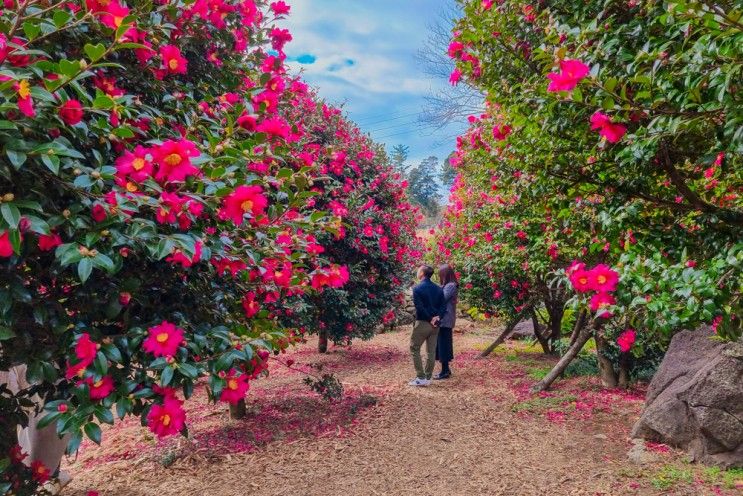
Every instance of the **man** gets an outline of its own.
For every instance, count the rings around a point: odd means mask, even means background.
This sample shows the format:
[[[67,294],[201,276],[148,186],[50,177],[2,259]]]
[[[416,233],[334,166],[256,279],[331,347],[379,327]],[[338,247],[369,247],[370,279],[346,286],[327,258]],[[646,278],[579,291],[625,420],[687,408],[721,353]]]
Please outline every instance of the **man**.
[[[417,377],[408,383],[412,386],[428,386],[431,382],[435,361],[435,356],[439,322],[446,312],[446,306],[442,289],[431,281],[434,271],[432,267],[425,265],[418,268],[417,277],[420,283],[413,288],[413,300],[416,312],[416,319],[410,341],[410,349]],[[427,360],[425,370],[422,363],[420,349],[424,342],[426,343]]]

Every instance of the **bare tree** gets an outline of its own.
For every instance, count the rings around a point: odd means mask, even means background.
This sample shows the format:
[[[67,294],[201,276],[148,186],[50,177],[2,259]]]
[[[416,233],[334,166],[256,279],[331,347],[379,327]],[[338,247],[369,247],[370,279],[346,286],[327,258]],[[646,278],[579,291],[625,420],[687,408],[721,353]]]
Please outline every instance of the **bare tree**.
[[[416,58],[425,73],[433,78],[447,82],[443,89],[433,90],[426,98],[426,103],[420,117],[421,121],[437,129],[445,128],[450,123],[459,121],[474,113],[481,113],[484,109],[484,96],[481,91],[470,85],[465,81],[461,81],[457,86],[450,86],[448,82],[451,73],[454,68],[454,63],[449,57],[447,53],[452,34],[452,30],[461,13],[458,7],[452,3],[449,7],[441,11],[436,19],[428,26],[429,34],[427,41],[423,48],[419,49]]]

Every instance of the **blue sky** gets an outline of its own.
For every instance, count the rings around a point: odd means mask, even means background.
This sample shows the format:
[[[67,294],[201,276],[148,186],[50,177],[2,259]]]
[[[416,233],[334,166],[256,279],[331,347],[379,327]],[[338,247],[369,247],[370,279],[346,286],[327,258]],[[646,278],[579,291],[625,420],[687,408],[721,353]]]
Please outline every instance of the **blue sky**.
[[[428,27],[445,10],[455,4],[453,0],[291,0],[292,11],[288,19],[281,24],[291,30],[294,40],[285,48],[293,71],[303,70],[305,81],[319,89],[319,94],[334,104],[342,104],[347,114],[377,141],[386,145],[389,152],[395,144],[409,144],[411,161],[417,162],[431,154],[443,159],[454,149],[455,138],[465,127],[465,121],[438,131],[419,122],[419,115],[425,103],[425,97],[432,91],[446,86],[448,82],[427,76],[414,56],[425,44],[428,37]]]

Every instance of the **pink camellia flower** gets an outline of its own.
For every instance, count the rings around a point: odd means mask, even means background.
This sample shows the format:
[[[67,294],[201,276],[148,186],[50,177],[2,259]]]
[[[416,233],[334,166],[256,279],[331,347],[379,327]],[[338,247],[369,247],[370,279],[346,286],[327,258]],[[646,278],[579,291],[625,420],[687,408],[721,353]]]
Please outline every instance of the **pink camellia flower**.
[[[454,86],[458,84],[459,83],[461,79],[463,74],[462,73],[458,68],[455,68],[452,72],[449,79],[450,84]]]
[[[235,404],[242,400],[249,389],[249,383],[247,374],[235,375],[238,373],[233,368],[225,378],[226,383],[221,393],[220,398],[221,401]]]
[[[583,268],[577,268],[569,272],[569,279],[574,289],[578,292],[587,292],[592,290],[591,279],[590,273]]]
[[[9,237],[9,233],[7,230],[0,234],[0,257],[6,258],[11,257],[14,253],[13,247]]]
[[[174,324],[164,321],[160,324],[152,327],[148,329],[148,336],[142,344],[142,350],[150,353],[156,357],[169,356],[175,355],[184,337],[184,330],[179,328]]]
[[[22,80],[17,83],[14,86],[18,96],[17,104],[19,109],[25,116],[33,118],[36,115],[31,96],[30,86],[27,80]]]
[[[182,402],[173,396],[169,395],[164,398],[162,405],[155,404],[151,408],[147,416],[147,424],[149,429],[160,438],[176,434],[182,430],[185,424],[186,418],[186,414],[182,407]]]
[[[125,151],[123,155],[117,158],[115,162],[115,166],[117,170],[117,175],[122,178],[127,177],[136,182],[140,183],[151,177],[154,169],[153,162],[147,157],[150,153],[149,149],[138,145],[133,152]]]
[[[617,343],[621,351],[625,353],[630,351],[636,340],[636,333],[633,329],[628,329],[623,332],[620,335],[617,339]]]
[[[597,293],[593,295],[590,301],[590,309],[595,312],[598,312],[598,316],[604,318],[610,318],[612,314],[604,309],[616,303],[615,299],[610,293],[601,293]]]
[[[187,60],[182,55],[178,47],[170,45],[165,45],[160,48],[160,53],[165,70],[169,73],[185,74],[187,71]]]
[[[199,156],[200,152],[192,141],[181,139],[177,141],[168,140],[163,143],[152,151],[154,159],[158,166],[158,170],[155,177],[157,181],[164,182],[182,182],[189,176],[197,175],[200,173],[199,169],[192,164],[190,158]]]
[[[62,244],[61,237],[56,233],[53,232],[47,235],[40,235],[38,241],[38,246],[41,251],[50,251],[54,249],[58,246]]]
[[[88,378],[85,382],[89,388],[89,397],[93,400],[101,400],[106,398],[114,389],[114,384],[113,379],[109,376],[103,376],[100,380],[96,381],[92,378]]]
[[[547,90],[551,92],[564,91],[572,91],[578,83],[589,74],[590,68],[579,60],[570,59],[560,61],[560,73],[548,73],[547,78],[551,80]]]
[[[63,122],[68,125],[75,125],[82,121],[83,115],[83,108],[81,103],[79,100],[71,99],[63,103],[60,107],[58,113]]]
[[[496,140],[501,141],[505,140],[511,132],[511,127],[505,124],[502,124],[494,126],[493,131],[493,135]]]
[[[600,136],[605,138],[608,142],[613,143],[619,142],[626,132],[626,127],[621,124],[613,123],[607,115],[597,110],[591,117],[590,120],[592,130],[599,130]]]
[[[276,16],[288,14],[292,8],[283,1],[275,1],[270,4],[270,8]]]
[[[619,274],[606,265],[600,264],[589,271],[591,289],[598,292],[611,292],[616,290],[619,278]]]
[[[291,131],[291,127],[282,117],[274,117],[265,120],[256,126],[256,132],[264,133],[270,136],[283,138],[286,139]]]
[[[224,199],[223,206],[221,212],[223,216],[233,221],[237,226],[243,223],[245,214],[250,213],[254,218],[263,214],[268,205],[268,199],[264,196],[262,187],[255,185],[250,186],[242,185],[236,188],[233,192]]]

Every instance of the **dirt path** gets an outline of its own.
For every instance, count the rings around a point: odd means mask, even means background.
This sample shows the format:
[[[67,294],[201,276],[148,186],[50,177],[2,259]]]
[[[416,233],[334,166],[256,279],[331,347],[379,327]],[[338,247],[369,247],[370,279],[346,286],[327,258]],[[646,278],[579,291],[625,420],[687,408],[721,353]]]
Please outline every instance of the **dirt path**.
[[[605,394],[585,379],[564,382],[556,394],[534,399],[525,393],[532,376],[550,364],[536,354],[513,342],[485,361],[475,357],[491,337],[474,333],[454,337],[458,354],[453,378],[424,389],[406,386],[413,373],[407,354],[407,331],[378,336],[374,341],[339,350],[318,359],[342,380],[350,398],[332,407],[306,392],[299,376],[284,370],[256,383],[249,402],[254,414],[245,421],[228,421],[223,406],[200,405],[189,413],[193,443],[177,440],[159,445],[139,426],[127,422],[105,434],[103,447],[88,446],[69,468],[75,477],[71,493],[83,495],[93,488],[103,495],[324,495],[574,495],[675,494],[682,495],[730,494],[699,479],[698,469],[686,469],[675,454],[658,454],[659,462],[641,468],[627,461],[628,431],[641,407],[641,396],[623,393]],[[298,364],[318,360],[310,344],[293,355]],[[694,475],[670,476],[670,482],[657,482],[672,466]]]

